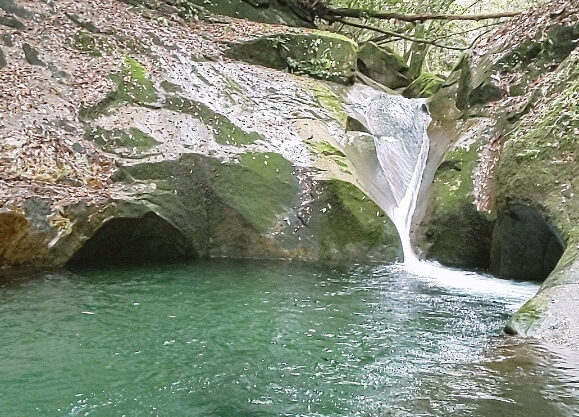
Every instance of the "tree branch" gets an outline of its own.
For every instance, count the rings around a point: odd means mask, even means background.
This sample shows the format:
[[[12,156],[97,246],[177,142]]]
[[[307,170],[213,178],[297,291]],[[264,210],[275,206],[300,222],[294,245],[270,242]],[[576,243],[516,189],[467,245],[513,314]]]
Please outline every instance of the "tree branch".
[[[383,19],[391,19],[408,22],[419,22],[429,20],[467,20],[478,21],[487,19],[506,18],[514,17],[520,14],[520,12],[485,13],[481,14],[448,14],[438,13],[416,14],[406,14],[394,12],[384,12],[366,9],[335,8],[327,7],[323,2],[315,2],[313,5],[309,6],[315,15],[322,19],[330,22],[337,21],[344,18],[353,18],[364,19],[368,18]]]
[[[471,47],[458,47],[449,45],[439,44],[434,41],[426,39],[421,38],[417,38],[403,34],[388,30],[366,25],[356,23],[347,21],[341,19],[337,19],[333,22],[338,22],[350,26],[365,29],[391,36],[398,39],[403,39],[414,42],[426,44],[441,48],[462,51],[469,49]]]

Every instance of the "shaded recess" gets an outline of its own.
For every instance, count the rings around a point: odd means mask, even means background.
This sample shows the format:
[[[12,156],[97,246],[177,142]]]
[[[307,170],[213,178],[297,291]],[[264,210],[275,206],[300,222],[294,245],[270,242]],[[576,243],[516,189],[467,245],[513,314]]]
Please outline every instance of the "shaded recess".
[[[565,242],[558,232],[550,226],[541,214],[532,207],[521,205],[512,205],[502,212],[495,225],[492,240],[490,266],[490,272],[495,275],[507,278],[526,280],[543,281],[553,270],[565,250]]]
[[[191,244],[179,230],[154,213],[150,212],[139,218],[119,218],[110,220],[103,224],[100,228],[74,255],[67,264],[78,266],[89,264],[149,263],[173,261],[182,259],[195,258],[197,254]]]

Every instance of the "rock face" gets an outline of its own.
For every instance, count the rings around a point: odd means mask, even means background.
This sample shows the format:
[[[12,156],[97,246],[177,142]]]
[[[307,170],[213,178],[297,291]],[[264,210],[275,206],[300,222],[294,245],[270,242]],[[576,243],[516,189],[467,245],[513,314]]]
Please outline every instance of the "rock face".
[[[81,2],[61,0],[57,10],[45,2],[0,2],[5,17],[0,23],[6,67],[0,73],[2,87],[0,133],[0,266],[104,263],[126,261],[153,261],[203,257],[242,257],[277,258],[336,262],[373,261],[392,262],[400,256],[400,243],[395,228],[378,207],[360,189],[355,170],[340,149],[345,136],[346,115],[338,98],[323,81],[227,59],[240,51],[240,45],[270,45],[273,39],[287,39],[291,48],[285,56],[284,70],[295,52],[316,45],[331,51],[339,77],[349,78],[355,64],[355,43],[323,32],[297,33],[292,29],[234,20],[179,2],[106,0]],[[235,36],[230,29],[244,27],[244,37]],[[312,59],[322,61],[326,55],[312,50]]]
[[[492,242],[490,261],[490,272],[495,275],[513,279],[541,281],[550,274],[563,254],[565,247],[565,242],[556,230],[546,222],[539,212],[529,206],[523,205],[511,205],[500,214],[495,224]]]
[[[449,264],[485,268],[502,277],[544,281],[538,294],[516,313],[506,331],[579,346],[577,310],[579,298],[577,263],[578,256],[579,170],[576,158],[579,153],[577,138],[579,117],[577,105],[578,90],[577,7],[563,7],[563,2],[555,2],[530,12],[513,21],[506,31],[498,33],[478,49],[487,51],[473,58],[472,64],[466,56],[431,103],[437,107],[451,96],[461,116],[449,130],[458,132],[457,141],[450,141],[449,148],[435,175],[428,209],[416,236],[425,255]],[[439,124],[450,123],[441,116]]]
[[[391,89],[408,86],[411,81],[408,76],[408,67],[401,57],[391,49],[387,47],[380,47],[372,42],[368,42],[360,48],[358,56],[358,67],[362,73],[379,83]]]
[[[266,36],[261,38],[236,44],[229,51],[228,56],[250,63],[280,70],[287,69],[292,73],[309,75],[316,78],[345,83],[353,82],[356,67],[357,47],[356,43],[344,36],[317,31],[311,31],[307,33],[289,33],[281,35]]]

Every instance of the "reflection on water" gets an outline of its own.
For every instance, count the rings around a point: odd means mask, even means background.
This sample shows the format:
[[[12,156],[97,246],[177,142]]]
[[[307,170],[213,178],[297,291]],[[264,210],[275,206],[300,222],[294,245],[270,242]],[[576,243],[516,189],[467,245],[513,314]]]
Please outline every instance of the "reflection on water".
[[[501,336],[501,330],[509,315],[538,289],[534,285],[480,278],[475,287],[414,275],[397,266],[332,269],[290,263],[219,262],[142,268],[126,268],[68,272],[32,273],[0,279],[0,408],[2,416],[280,416],[576,416],[579,409],[579,354]]]

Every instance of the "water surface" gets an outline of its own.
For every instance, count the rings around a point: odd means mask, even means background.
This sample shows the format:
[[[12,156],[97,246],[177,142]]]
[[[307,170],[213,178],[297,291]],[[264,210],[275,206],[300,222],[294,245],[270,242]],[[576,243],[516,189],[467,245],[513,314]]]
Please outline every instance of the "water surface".
[[[221,262],[32,273],[0,279],[0,415],[4,417],[37,416],[311,416],[575,416],[579,410],[579,360],[572,353],[505,337],[500,333],[509,315],[538,289],[535,285],[477,277],[476,281],[448,282],[414,275],[397,266],[332,269],[284,262]]]

